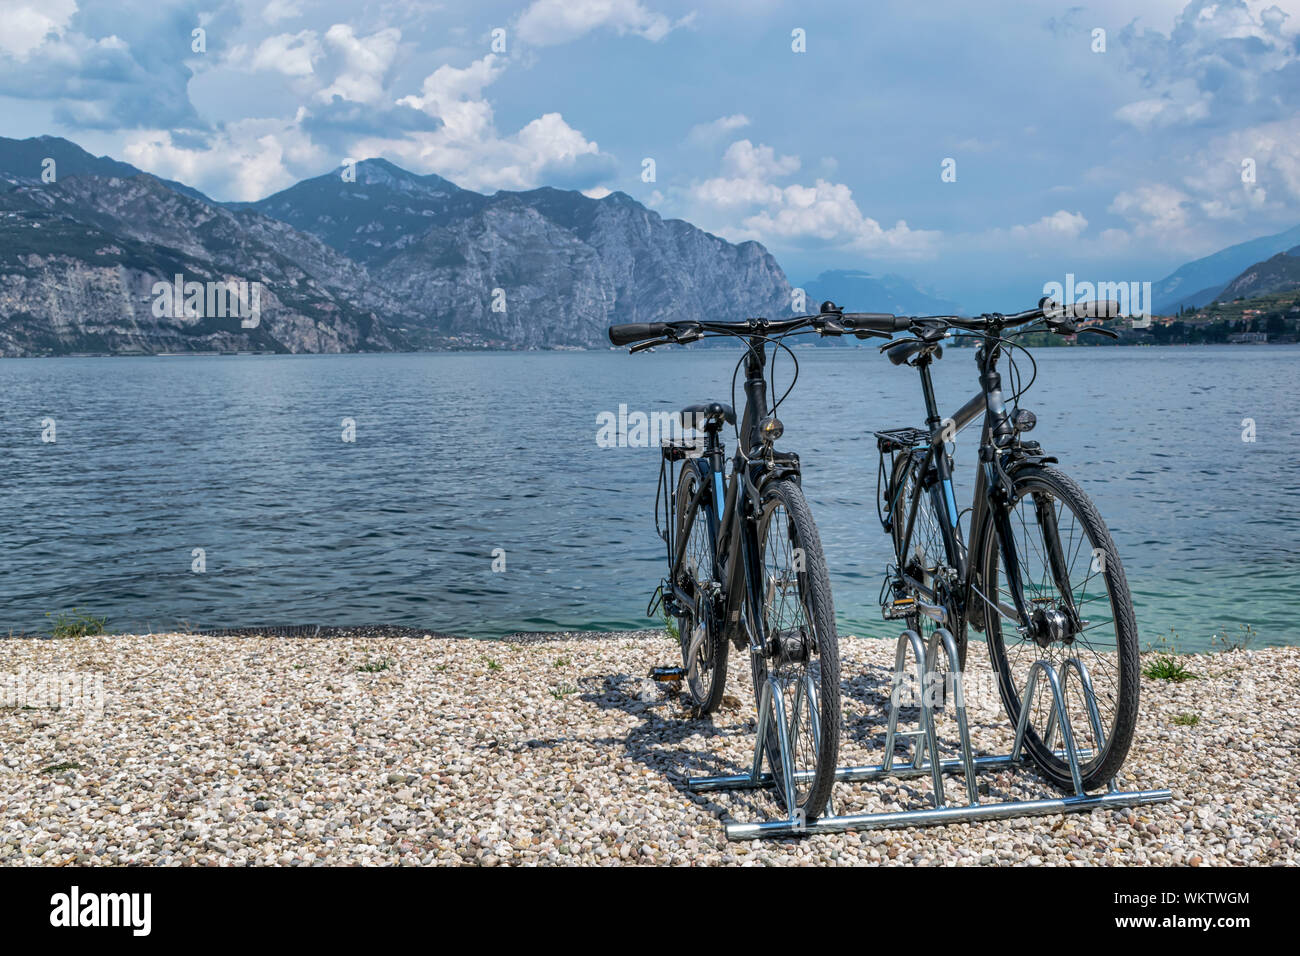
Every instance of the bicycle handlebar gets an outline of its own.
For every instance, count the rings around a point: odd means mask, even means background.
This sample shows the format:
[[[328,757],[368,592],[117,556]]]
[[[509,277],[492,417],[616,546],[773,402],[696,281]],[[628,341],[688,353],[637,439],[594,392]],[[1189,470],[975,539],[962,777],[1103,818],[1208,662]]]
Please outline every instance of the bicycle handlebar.
[[[888,313],[845,313],[828,301],[819,313],[776,320],[753,318],[737,322],[719,322],[688,320],[676,322],[628,323],[609,326],[608,333],[611,344],[618,346],[646,343],[633,351],[655,344],[684,344],[695,341],[706,335],[778,335],[809,327],[824,335],[856,334],[859,338],[874,335],[886,337],[895,332],[919,329],[933,331],[937,328],[952,327],[976,331],[1022,325],[1045,318],[1050,330],[1070,335],[1081,331],[1073,323],[1078,319],[1115,317],[1120,315],[1120,304],[1112,300],[1097,300],[1064,305],[1043,298],[1038,307],[1013,314],[989,313],[971,318],[956,316],[899,316]],[[1109,330],[1093,329],[1106,335]]]
[[[613,325],[608,328],[609,339],[616,347],[635,343],[662,344],[683,344],[697,340],[705,335],[780,335],[809,327],[823,335],[837,336],[847,333],[867,334],[906,329],[908,320],[885,313],[843,313],[837,308],[824,306],[822,312],[782,319],[753,318],[736,322],[722,322],[687,320],[675,322],[631,323]]]

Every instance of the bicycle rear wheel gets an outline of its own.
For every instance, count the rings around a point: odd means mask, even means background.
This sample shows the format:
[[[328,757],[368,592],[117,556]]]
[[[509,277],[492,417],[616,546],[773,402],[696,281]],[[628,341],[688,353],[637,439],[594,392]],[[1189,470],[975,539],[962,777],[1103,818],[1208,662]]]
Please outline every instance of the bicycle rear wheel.
[[[964,669],[967,652],[966,616],[959,611],[954,593],[957,588],[948,569],[950,565],[941,528],[942,514],[935,508],[932,495],[920,470],[925,457],[922,451],[898,456],[893,471],[888,499],[896,503],[891,522],[891,534],[900,571],[925,586],[933,597],[917,596],[929,603],[944,606],[947,619],[941,624],[928,616],[916,612],[906,619],[908,628],[916,631],[928,645],[931,635],[940,626],[947,627],[957,646],[960,664]],[[904,543],[913,497],[918,494],[921,498],[917,504],[911,540]],[[940,654],[935,669],[947,671],[947,656]]]
[[[1091,500],[1074,481],[1054,468],[1034,466],[1017,471],[1009,516],[1019,578],[1030,620],[1016,613],[1005,561],[991,515],[986,520],[979,557],[987,621],[986,636],[1005,709],[1014,725],[1024,707],[1030,708],[1025,740],[1026,750],[1044,773],[1060,788],[1073,789],[1068,762],[1059,752],[1063,744],[1054,716],[1053,699],[1048,682],[1040,676],[1032,700],[1021,700],[1031,666],[1045,658],[1062,679],[1066,710],[1077,746],[1091,755],[1079,757],[1084,789],[1103,787],[1120,768],[1130,747],[1136,724],[1140,681],[1137,631],[1129,587],[1111,536]],[[1083,663],[1091,676],[1103,737],[1094,734],[1077,672],[1065,680],[1064,662],[1072,657]]]
[[[800,487],[785,479],[770,487],[759,522],[758,535],[762,558],[763,626],[768,640],[763,655],[752,654],[754,689],[760,705],[770,676],[774,694],[780,694],[781,710],[773,708],[763,746],[777,783],[778,799],[786,806],[781,782],[784,774],[777,717],[783,715],[791,761],[795,805],[810,822],[822,814],[829,802],[837,763],[841,719],[840,665],[829,577],[819,535]]]
[[[715,545],[710,528],[708,509],[715,507],[711,488],[707,489],[694,512],[689,509],[701,479],[695,467],[684,467],[681,472],[675,501],[677,541],[687,535],[686,549],[677,572],[677,584],[695,599],[702,611],[698,615],[692,608],[683,608],[684,613],[677,618],[678,634],[686,676],[685,684],[690,704],[700,716],[713,712],[720,704],[725,690],[728,651],[714,607],[714,595],[717,591],[714,562]]]

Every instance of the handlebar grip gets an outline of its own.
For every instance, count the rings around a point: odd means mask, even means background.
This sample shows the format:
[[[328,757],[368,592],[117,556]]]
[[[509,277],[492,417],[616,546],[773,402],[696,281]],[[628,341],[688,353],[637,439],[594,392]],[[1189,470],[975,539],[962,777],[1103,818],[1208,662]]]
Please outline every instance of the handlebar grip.
[[[622,346],[645,340],[660,337],[666,334],[669,327],[666,323],[657,322],[653,323],[628,323],[609,326],[608,335],[612,344],[616,346]]]
[[[910,327],[910,318],[898,316],[888,313],[843,313],[839,319],[841,325],[848,331],[863,330],[884,332],[903,331]]]
[[[1044,315],[1050,319],[1070,318],[1075,319],[1100,318],[1113,318],[1122,316],[1120,303],[1114,300],[1090,300],[1075,303],[1071,305],[1061,305],[1054,302],[1047,302],[1042,306]]]

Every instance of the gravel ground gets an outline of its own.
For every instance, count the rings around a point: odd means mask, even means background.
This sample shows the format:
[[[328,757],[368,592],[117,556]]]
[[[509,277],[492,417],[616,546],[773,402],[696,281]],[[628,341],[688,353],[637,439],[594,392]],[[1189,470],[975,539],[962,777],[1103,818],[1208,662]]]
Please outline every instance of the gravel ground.
[[[667,687],[644,679],[652,664],[672,664],[675,648],[660,631],[483,641],[354,630],[322,637],[162,635],[0,640],[0,721],[0,863],[81,864],[784,864],[1294,864],[1298,861],[1296,792],[1300,792],[1300,647],[1181,657],[1198,679],[1177,684],[1143,679],[1142,721],[1120,785],[1172,788],[1173,803],[1130,810],[730,845],[721,833],[723,815],[748,820],[777,814],[768,793],[692,795],[683,788],[686,777],[745,769],[752,751],[754,712],[748,674],[733,673],[724,708],[710,720],[691,720]],[[845,753],[848,763],[878,763],[893,642],[844,638]],[[926,806],[927,784],[915,782],[836,787],[839,812]],[[982,693],[970,700],[976,748],[1005,753],[1011,737],[995,702]],[[1028,770],[986,775],[990,795],[1049,796],[1051,791]],[[68,674],[85,698],[54,710],[35,694],[36,678]],[[15,697],[15,675],[23,676],[27,703]],[[987,666],[978,647],[971,654],[975,673]],[[102,678],[102,712],[93,692]]]

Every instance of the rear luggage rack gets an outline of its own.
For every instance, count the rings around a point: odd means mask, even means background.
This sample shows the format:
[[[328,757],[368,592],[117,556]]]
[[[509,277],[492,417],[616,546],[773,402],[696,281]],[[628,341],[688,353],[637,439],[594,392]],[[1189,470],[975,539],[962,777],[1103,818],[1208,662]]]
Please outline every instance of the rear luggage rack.
[[[701,457],[703,453],[703,443],[696,439],[663,439],[661,443],[662,456],[668,461],[672,462]]]
[[[929,442],[930,437],[927,431],[912,427],[904,427],[875,432],[879,452],[888,453],[909,449]]]
[[[879,460],[877,478],[877,505],[878,517],[886,533],[892,533],[893,502],[886,500],[885,494],[894,471],[898,455],[910,455],[913,449],[919,446],[928,446],[930,442],[930,435],[928,431],[912,427],[901,427],[875,432],[879,454]]]

